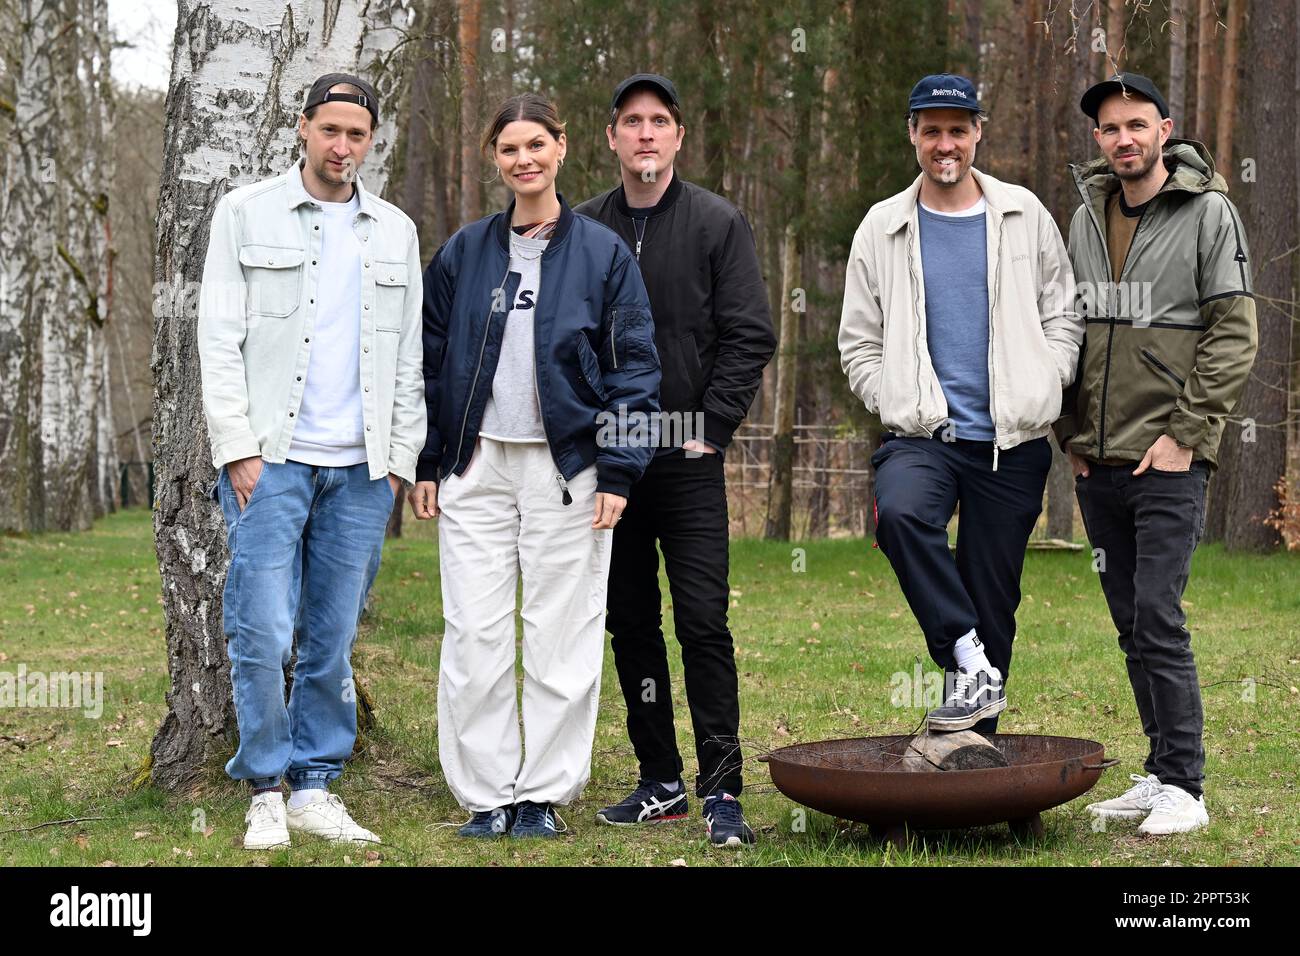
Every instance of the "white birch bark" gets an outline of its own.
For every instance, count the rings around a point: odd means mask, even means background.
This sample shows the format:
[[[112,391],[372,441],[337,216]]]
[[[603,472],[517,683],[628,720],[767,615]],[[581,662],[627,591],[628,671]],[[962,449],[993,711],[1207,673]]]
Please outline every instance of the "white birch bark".
[[[105,0],[11,0],[16,21],[12,133],[7,139],[0,249],[0,501],[0,528],[24,531],[85,529],[107,505],[102,495],[101,462],[98,419],[103,403],[103,331],[108,251],[105,232],[107,180],[111,172],[105,144],[111,120]]]
[[[154,352],[155,541],[162,578],[171,684],[167,715],[152,745],[151,772],[154,783],[167,789],[182,785],[223,748],[235,729],[220,609],[227,557],[222,515],[205,494],[214,478],[201,403],[195,312],[212,211],[226,190],[281,174],[299,156],[295,127],[307,91],[316,76],[335,71],[356,73],[372,82],[380,96],[381,123],[360,174],[368,190],[380,193],[386,182],[395,126],[400,42],[410,21],[409,0],[179,0],[157,222]]]

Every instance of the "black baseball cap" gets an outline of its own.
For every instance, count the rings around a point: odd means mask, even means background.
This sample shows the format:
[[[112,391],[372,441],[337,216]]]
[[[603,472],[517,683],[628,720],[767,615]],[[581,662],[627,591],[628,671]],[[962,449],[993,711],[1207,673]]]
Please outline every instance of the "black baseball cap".
[[[376,126],[379,122],[378,98],[372,85],[358,76],[342,73],[330,73],[320,77],[313,82],[303,107],[303,112],[327,102],[347,102],[362,106],[368,110]],[[350,84],[363,92],[361,94],[346,92],[330,92],[331,88],[340,84]]]
[[[951,74],[938,74],[925,77],[914,86],[910,94],[908,107],[909,113],[926,108],[957,108],[966,109],[977,113],[981,111],[975,87],[972,81],[963,76]]]
[[[622,100],[632,88],[639,86],[651,86],[667,104],[680,109],[680,105],[675,87],[670,80],[659,74],[639,73],[628,77],[618,84],[614,91],[610,105],[611,112],[617,111]]]
[[[1085,92],[1080,101],[1080,109],[1096,123],[1101,103],[1114,92],[1122,92],[1139,95],[1155,104],[1162,119],[1170,116],[1167,103],[1157,87],[1149,78],[1135,73],[1124,72],[1115,74],[1110,78],[1094,85]]]

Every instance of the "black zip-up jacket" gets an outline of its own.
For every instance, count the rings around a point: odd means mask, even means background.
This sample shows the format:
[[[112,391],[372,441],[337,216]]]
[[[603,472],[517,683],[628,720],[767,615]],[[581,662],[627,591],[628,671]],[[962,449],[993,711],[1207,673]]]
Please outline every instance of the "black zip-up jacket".
[[[640,416],[653,423],[658,410],[659,360],[655,350],[649,299],[630,251],[607,227],[572,212],[561,195],[559,223],[542,257],[534,327],[536,385],[543,427],[559,474],[557,492],[568,498],[565,483],[594,462],[597,469],[597,491],[627,497],[654,454],[653,439],[619,435],[610,440],[599,440],[606,430],[599,416],[606,412],[611,430],[622,406],[628,420]],[[460,228],[438,251],[424,273],[423,352],[428,435],[416,466],[417,481],[440,481],[450,473],[462,474],[472,456],[500,354],[507,317],[519,285],[520,274],[508,271],[512,202],[507,210]]]
[[[638,216],[647,216],[640,240],[622,185],[577,206],[575,210],[611,227],[636,254],[653,311],[655,338],[662,364],[661,405],[664,412],[703,413],[704,442],[723,450],[748,411],[777,343],[751,228],[742,213],[728,201],[674,174],[662,200],[649,210],[635,210]]]

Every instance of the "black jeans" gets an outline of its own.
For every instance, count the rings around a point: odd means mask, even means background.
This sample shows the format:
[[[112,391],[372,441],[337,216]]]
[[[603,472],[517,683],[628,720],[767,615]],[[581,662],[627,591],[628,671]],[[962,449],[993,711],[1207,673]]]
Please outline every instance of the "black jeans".
[[[615,528],[609,581],[607,627],[611,634],[617,671],[627,707],[627,729],[645,779],[667,782],[677,779],[684,768],[676,743],[666,644],[663,635],[656,538],[663,553],[672,603],[676,637],[681,646],[687,701],[692,719],[699,770],[695,791],[703,798],[722,788],[737,796],[742,788],[737,674],[731,633],[728,628],[728,518],[722,454],[704,454],[690,459],[680,450],[654,458],[640,481],[632,487],[627,507]]]
[[[1162,472],[1151,469],[1136,477],[1131,473],[1137,464],[1118,466],[1091,464],[1089,478],[1076,478],[1076,493],[1088,537],[1096,556],[1102,589],[1118,633],[1143,730],[1151,745],[1144,769],[1165,784],[1176,785],[1197,798],[1202,794],[1204,762],[1202,705],[1199,682],[1181,601],[1189,577],[1192,555],[1204,531],[1208,465],[1196,461],[1188,472]]]
[[[877,542],[893,567],[905,597],[922,630],[933,661],[946,671],[955,671],[954,642],[974,628],[990,663],[1008,678],[1016,627],[1015,614],[1021,599],[1020,580],[1026,546],[1039,515],[1052,453],[1046,438],[1035,439],[999,453],[997,471],[993,470],[993,442],[889,437],[870,459],[876,472]],[[950,552],[946,526],[960,505],[960,517],[955,559]],[[972,729],[983,734],[996,732],[997,716],[979,721]]]

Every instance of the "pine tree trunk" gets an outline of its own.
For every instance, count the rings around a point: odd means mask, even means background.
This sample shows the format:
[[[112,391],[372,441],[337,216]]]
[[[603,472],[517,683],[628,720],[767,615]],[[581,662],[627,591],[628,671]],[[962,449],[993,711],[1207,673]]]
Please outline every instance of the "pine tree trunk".
[[[1195,120],[1193,124],[1190,117],[1185,122],[1186,128],[1192,131],[1193,138],[1203,143],[1209,143],[1212,139],[1216,106],[1211,90],[1217,76],[1216,63],[1217,39],[1217,19],[1214,0],[1198,0],[1197,30],[1197,55],[1195,93]]]
[[[1086,120],[1081,122],[1075,96],[1044,98],[1043,130],[1055,131],[1043,136],[1043,147],[1050,152],[1036,168],[1039,174],[1036,192],[1048,207],[1056,211],[1056,222],[1063,236],[1068,234],[1069,220],[1078,201],[1077,193],[1066,168],[1069,163],[1083,161],[1096,152]],[[1075,38],[1073,43],[1056,41],[1056,49],[1051,50],[1052,62],[1047,65],[1048,75],[1060,77],[1059,87],[1070,90],[1086,90],[1094,67],[1089,39],[1098,14],[1081,4],[1074,11],[1069,30]],[[1068,458],[1050,438],[1053,454],[1047,485],[1046,531],[1048,537],[1071,541],[1074,532],[1075,484]],[[1054,31],[1054,37],[1065,31]]]
[[[381,98],[381,123],[360,175],[368,191],[381,193],[388,175],[394,124],[384,104],[398,85],[396,58],[389,57],[407,20],[401,0],[340,0],[322,17],[319,4],[306,0],[179,0],[157,220],[155,279],[159,290],[154,347],[155,542],[162,581],[171,690],[167,694],[168,712],[150,748],[153,784],[171,790],[192,781],[208,760],[228,748],[236,731],[222,624],[221,598],[227,560],[224,524],[218,507],[206,495],[214,476],[202,407],[194,309],[215,203],[229,189],[281,174],[299,155],[295,127],[308,87],[317,75],[331,69],[355,72],[373,82]]]
[[[820,87],[816,79],[815,69],[807,54],[799,54],[798,67],[794,73],[796,98],[792,167],[794,186],[786,206],[787,215],[782,252],[780,322],[777,367],[776,402],[773,453],[769,476],[768,512],[765,533],[767,539],[790,540],[793,505],[793,482],[796,451],[794,431],[801,316],[807,309],[807,291],[804,287],[803,272],[807,227],[808,178],[814,147],[811,134],[813,114]]]
[[[1233,152],[1233,138],[1236,113],[1242,106],[1238,99],[1239,81],[1239,50],[1245,20],[1246,0],[1230,0],[1217,119],[1217,140],[1214,153],[1217,168],[1231,184],[1236,176],[1231,168],[1234,161]],[[1261,68],[1259,61],[1247,61],[1252,63],[1252,77],[1256,76]],[[1289,57],[1294,57],[1297,51],[1289,50]],[[1265,45],[1268,40],[1261,40]],[[1284,75],[1289,75],[1289,68]]]
[[[478,55],[480,36],[481,0],[459,0],[458,40],[461,83],[460,125],[461,142],[460,197],[460,226],[473,222],[482,217],[482,191],[480,177],[482,162],[479,147],[481,116],[481,83],[479,73]]]
[[[1222,465],[1213,504],[1222,513],[1224,542],[1228,549],[1258,551],[1275,549],[1281,540],[1277,529],[1264,521],[1279,508],[1278,485],[1286,471],[1289,366],[1292,342],[1292,311],[1297,298],[1297,248],[1300,244],[1300,226],[1295,216],[1279,215],[1278,210],[1297,210],[1297,141],[1289,132],[1297,116],[1295,52],[1278,38],[1296,36],[1297,0],[1256,0],[1251,6],[1247,36],[1247,70],[1242,155],[1258,162],[1257,181],[1242,183],[1244,216],[1252,257],[1259,336],[1258,354],[1239,407],[1224,432],[1221,450]],[[1241,181],[1232,168],[1222,170],[1233,188]],[[1276,135],[1284,127],[1289,135]]]
[[[1105,30],[1106,44],[1106,63],[1100,78],[1104,79],[1115,73],[1123,70],[1126,57],[1127,12],[1125,0],[1109,0],[1108,4]]]
[[[1170,54],[1169,62],[1170,66],[1169,88],[1167,94],[1168,106],[1176,124],[1182,125],[1188,122],[1185,97],[1187,46],[1187,5],[1195,0],[1170,0],[1168,19]]]

